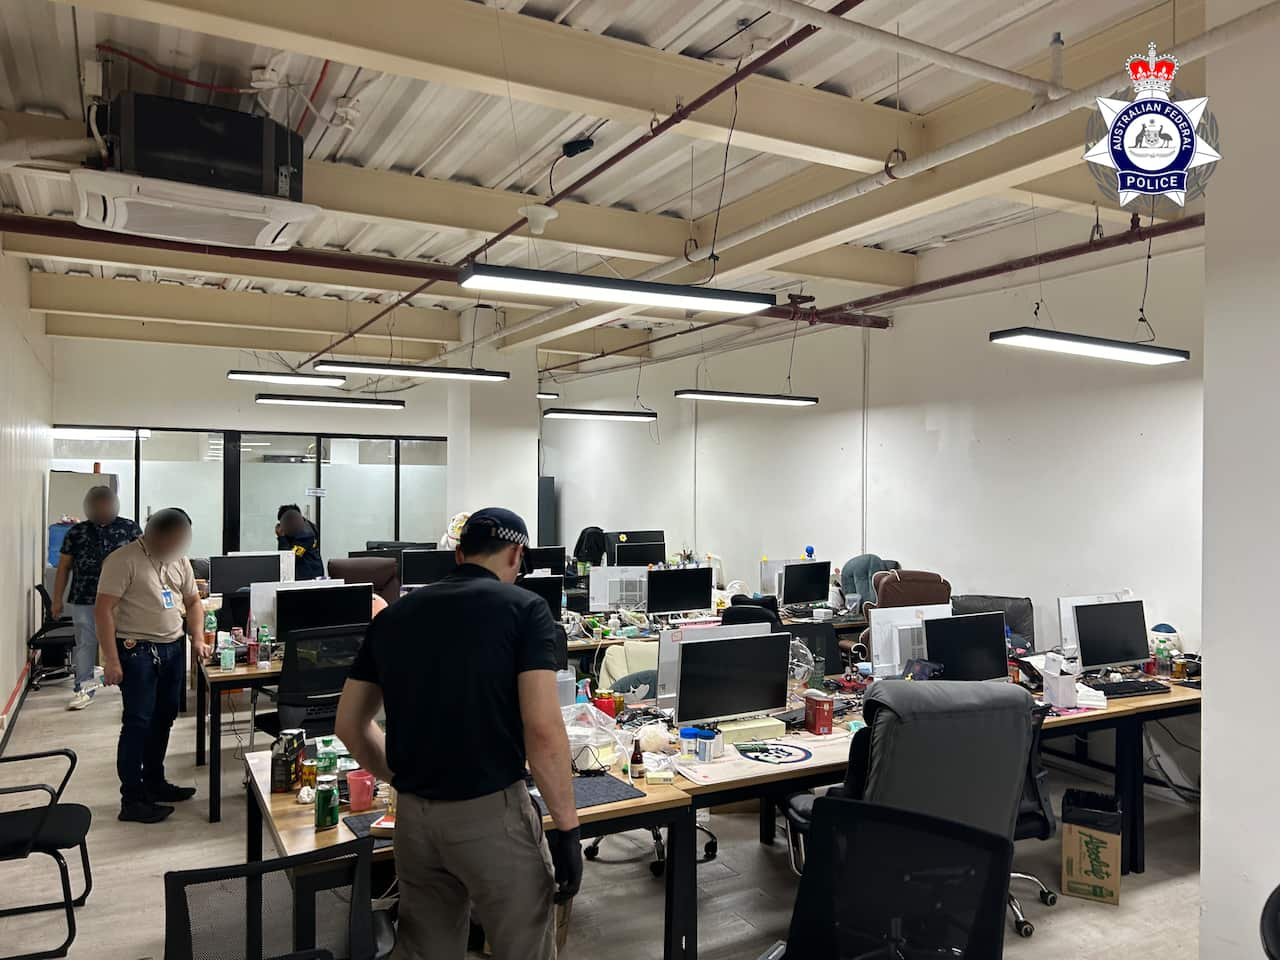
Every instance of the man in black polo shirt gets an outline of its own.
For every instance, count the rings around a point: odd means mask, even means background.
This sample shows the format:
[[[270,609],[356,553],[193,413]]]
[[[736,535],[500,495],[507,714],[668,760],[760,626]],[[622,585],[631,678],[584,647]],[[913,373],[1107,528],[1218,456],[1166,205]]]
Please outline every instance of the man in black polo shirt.
[[[556,955],[553,903],[569,900],[581,884],[582,860],[567,741],[555,684],[557,633],[547,605],[538,595],[514,586],[529,538],[523,519],[507,509],[489,508],[471,514],[459,541],[456,571],[442,581],[415,590],[373,620],[342,692],[336,732],[364,768],[396,786],[398,797],[395,852],[400,891],[400,926],[394,960],[465,957],[470,903],[474,902],[497,960],[549,960]],[[525,787],[526,761],[556,827],[544,839],[540,816]],[[380,706],[386,710],[385,736],[374,720]]]

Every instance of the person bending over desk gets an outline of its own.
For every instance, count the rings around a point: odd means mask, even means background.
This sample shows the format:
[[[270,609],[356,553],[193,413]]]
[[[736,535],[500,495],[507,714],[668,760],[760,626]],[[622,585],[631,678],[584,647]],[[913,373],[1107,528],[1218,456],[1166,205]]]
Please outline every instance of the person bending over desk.
[[[582,857],[567,738],[556,691],[557,635],[550,611],[541,597],[514,585],[529,538],[525,522],[509,509],[487,508],[471,515],[461,533],[454,573],[401,599],[373,619],[342,691],[335,730],[360,764],[398,790],[395,855],[400,891],[400,926],[393,960],[462,960],[466,952],[470,903],[474,903],[497,960],[551,960],[556,956],[554,903],[570,900],[581,884]],[[527,763],[556,827],[544,836],[541,816],[524,784]],[[386,710],[386,734],[374,722],[380,706]]]
[[[295,579],[300,581],[319,579],[325,576],[324,564],[319,549],[319,534],[314,524],[303,515],[299,506],[295,504],[281,505],[278,511],[278,522],[275,529],[277,537],[277,548],[282,551],[291,551],[295,556]]]

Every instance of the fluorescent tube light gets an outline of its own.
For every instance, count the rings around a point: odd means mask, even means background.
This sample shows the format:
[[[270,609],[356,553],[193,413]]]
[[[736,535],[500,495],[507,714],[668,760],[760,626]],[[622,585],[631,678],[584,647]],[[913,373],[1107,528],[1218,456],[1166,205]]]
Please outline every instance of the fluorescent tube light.
[[[54,427],[52,433],[54,438],[64,440],[123,440],[132,441],[135,436],[135,430],[126,428],[92,428]],[[139,439],[148,439],[152,436],[150,429],[138,429],[136,434]]]
[[[501,382],[511,379],[508,371],[495,371],[476,368],[419,366],[369,361],[352,361],[323,360],[313,363],[313,369],[320,372],[395,376],[491,382]]]
[[[549,408],[543,412],[544,419],[583,420],[652,422],[658,419],[657,413],[652,411],[627,411],[569,408]]]
[[[259,382],[284,385],[294,385],[324,387],[337,387],[346,384],[346,377],[340,376],[253,370],[229,370],[226,379],[237,381]]]
[[[1148,343],[1135,343],[1029,327],[1019,327],[989,333],[989,340],[993,343],[1096,358],[1115,360],[1146,365],[1159,365],[1188,361],[1191,355],[1189,351],[1159,346]]]
[[[819,397],[794,395],[696,389],[681,389],[674,392],[675,398],[750,404],[784,406],[809,406],[818,404]]]
[[[393,409],[405,409],[405,401],[372,398],[307,396],[299,395],[267,394],[259,393],[255,399],[258,404],[310,406],[338,408]]]
[[[733,314],[752,314],[776,305],[776,299],[771,295],[693,286],[628,280],[612,277],[584,275],[473,263],[462,270],[460,285],[468,289],[499,292],[520,293],[582,301],[651,306],[664,308],[702,310]]]
[[[559,398],[560,393],[542,390],[538,390],[535,395],[535,398],[539,400],[554,400]]]

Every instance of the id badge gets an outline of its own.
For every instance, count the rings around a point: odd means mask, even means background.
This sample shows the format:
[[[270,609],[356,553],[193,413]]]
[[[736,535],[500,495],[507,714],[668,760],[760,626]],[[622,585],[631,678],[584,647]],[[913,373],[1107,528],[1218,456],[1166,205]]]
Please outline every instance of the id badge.
[[[173,609],[175,605],[172,591],[168,589],[162,589],[161,594],[162,604],[165,609]]]

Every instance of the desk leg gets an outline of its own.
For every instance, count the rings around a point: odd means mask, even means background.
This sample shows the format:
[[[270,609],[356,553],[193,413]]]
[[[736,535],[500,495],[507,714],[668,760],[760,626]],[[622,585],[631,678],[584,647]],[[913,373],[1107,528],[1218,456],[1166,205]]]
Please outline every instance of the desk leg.
[[[246,863],[258,862],[262,860],[262,848],[263,812],[259,805],[251,785],[246,785],[248,808],[246,830]]]
[[[776,809],[772,797],[762,796],[759,802],[759,835],[760,843],[766,845],[772,845],[776,838]]]
[[[206,723],[207,699],[205,678],[202,670],[197,669],[196,674],[196,766],[203,766],[206,762]]]
[[[209,754],[209,819],[211,823],[220,821],[221,759],[221,691],[211,688],[209,692],[209,731],[210,735]]]
[[[697,910],[695,813],[690,806],[679,809],[669,828],[665,880],[664,960],[697,960]]]
[[[183,681],[180,693],[179,710],[180,714],[186,714],[188,709],[188,689],[190,677],[190,671],[189,646],[185,639],[180,640],[182,648],[183,670]]]
[[[1122,874],[1143,873],[1145,869],[1145,820],[1143,724],[1139,718],[1123,722],[1116,728],[1116,787],[1122,803]]]

